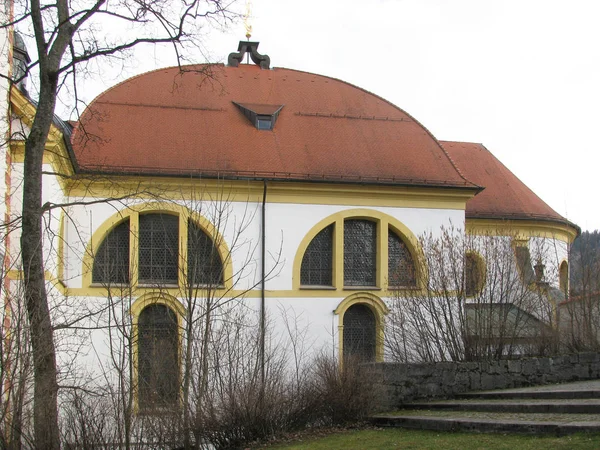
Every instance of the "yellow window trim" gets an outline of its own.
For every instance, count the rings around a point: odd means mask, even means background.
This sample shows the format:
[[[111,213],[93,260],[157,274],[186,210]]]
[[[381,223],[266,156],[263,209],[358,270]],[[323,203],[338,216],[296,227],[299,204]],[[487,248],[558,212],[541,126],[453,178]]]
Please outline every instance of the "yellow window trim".
[[[140,413],[139,407],[138,394],[138,359],[139,351],[138,330],[139,332],[138,324],[139,316],[146,306],[159,304],[164,305],[173,310],[177,318],[178,336],[178,348],[179,382],[179,386],[182,386],[182,376],[181,365],[182,361],[183,325],[183,319],[186,315],[186,309],[175,297],[168,295],[163,292],[151,292],[143,295],[136,299],[131,306],[129,311],[132,318],[132,361],[133,369],[132,386],[131,386],[134,397],[134,414]],[[180,398],[177,403],[181,404],[182,391],[180,389]]]
[[[153,202],[133,205],[116,213],[97,227],[87,245],[84,254],[82,266],[83,289],[92,288],[92,274],[94,258],[101,244],[115,226],[128,219],[130,223],[130,281],[132,288],[138,288],[138,253],[137,249],[139,232],[139,215],[145,213],[159,213],[175,215],[179,216],[179,284],[177,289],[183,291],[187,289],[186,283],[187,275],[187,241],[188,219],[194,221],[212,240],[219,253],[223,266],[224,290],[232,290],[233,272],[231,253],[222,235],[209,220],[194,211],[190,210],[184,206],[171,203]],[[106,289],[101,287],[100,292]],[[203,289],[199,286],[198,291]]]
[[[362,304],[368,307],[374,314],[376,321],[376,362],[382,362],[384,358],[384,316],[389,313],[389,309],[385,303],[377,296],[369,292],[357,292],[348,296],[343,300],[339,304],[333,312],[338,316],[338,335],[339,357],[340,364],[343,360],[343,352],[344,330],[343,321],[345,312],[352,306],[358,304]]]
[[[417,238],[406,225],[393,217],[377,210],[359,208],[346,210],[335,213],[323,219],[311,228],[301,241],[296,252],[293,263],[292,290],[296,292],[300,291],[305,292],[307,297],[321,294],[317,289],[314,293],[311,288],[305,289],[301,288],[301,267],[305,252],[312,241],[321,230],[334,223],[333,242],[333,286],[338,293],[345,290],[351,290],[344,287],[343,261],[344,235],[344,219],[363,219],[377,222],[377,271],[376,278],[377,284],[374,288],[388,291],[388,233],[389,227],[403,239],[412,257],[415,266],[417,285],[416,289],[423,289],[424,282],[427,278],[427,270],[425,266],[422,249]]]

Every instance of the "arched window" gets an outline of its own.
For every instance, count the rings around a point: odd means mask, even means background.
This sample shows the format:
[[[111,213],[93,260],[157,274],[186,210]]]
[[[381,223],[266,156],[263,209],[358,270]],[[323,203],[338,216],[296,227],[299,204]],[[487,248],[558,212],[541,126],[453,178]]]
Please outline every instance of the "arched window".
[[[332,224],[323,229],[313,238],[304,254],[301,267],[301,285],[312,286],[332,286],[333,254],[333,233],[334,225]]]
[[[97,283],[112,284],[110,283],[127,284],[130,280],[129,269],[130,263],[129,252],[130,232],[130,228],[129,218],[112,229],[102,242],[96,253],[93,266],[92,282]]]
[[[223,285],[223,266],[219,252],[212,240],[197,224],[190,220],[188,224],[187,257],[188,274],[189,280],[192,285],[214,285],[219,286]]]
[[[408,228],[392,217],[377,211],[356,209],[337,213],[314,226],[302,241],[294,260],[294,276],[292,282],[294,289],[311,288],[334,289],[374,289],[387,287],[396,288],[416,288],[419,284],[419,269],[414,256],[418,248],[418,243]]]
[[[343,318],[343,347],[344,359],[351,358],[355,358],[360,361],[367,362],[375,361],[376,355],[376,341],[377,335],[375,315],[367,305],[358,303],[351,306],[345,311]]]
[[[416,282],[415,267],[412,256],[408,248],[402,239],[391,229],[388,230],[388,260],[389,286],[394,287],[416,287]]]
[[[139,216],[139,283],[178,284],[178,257],[179,221],[178,216],[166,214],[144,214]]]
[[[140,410],[167,407],[171,407],[177,404],[179,395],[179,358],[178,325],[176,313],[168,306],[161,304],[151,304],[143,309],[139,315],[138,322],[138,405]]]
[[[377,224],[371,221],[362,219],[349,219],[344,221],[344,285],[349,286],[376,286],[377,258]]]
[[[485,271],[483,259],[475,253],[467,253],[465,256],[465,264],[464,268],[465,274],[465,296],[470,297],[477,295],[483,288]]]
[[[569,278],[568,262],[567,261],[563,261],[560,266],[559,271],[559,284],[560,290],[565,294],[563,295],[568,296]]]

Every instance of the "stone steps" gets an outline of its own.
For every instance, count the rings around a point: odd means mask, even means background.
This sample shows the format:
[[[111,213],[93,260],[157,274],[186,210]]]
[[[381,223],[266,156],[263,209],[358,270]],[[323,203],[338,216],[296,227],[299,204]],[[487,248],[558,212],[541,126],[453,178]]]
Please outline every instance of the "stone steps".
[[[416,402],[404,405],[402,410],[389,414],[377,415],[371,419],[376,426],[428,429],[442,431],[473,431],[488,432],[547,433],[560,435],[578,432],[600,432],[600,380],[569,384],[494,391],[483,391],[460,395],[460,399],[424,402]]]
[[[404,409],[418,409],[464,411],[497,412],[522,413],[544,413],[567,414],[600,414],[600,401],[590,401],[586,399],[578,402],[567,400],[563,402],[555,401],[536,402],[524,401],[492,401],[486,402],[482,401],[478,402],[463,401],[441,402],[416,403],[405,405]]]

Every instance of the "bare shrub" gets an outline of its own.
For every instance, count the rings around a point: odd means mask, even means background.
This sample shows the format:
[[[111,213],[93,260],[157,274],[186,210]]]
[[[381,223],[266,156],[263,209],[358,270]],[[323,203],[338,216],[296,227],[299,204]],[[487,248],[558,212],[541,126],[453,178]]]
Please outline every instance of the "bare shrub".
[[[391,310],[387,323],[386,350],[392,359],[401,362],[424,362],[494,359],[527,355],[542,355],[554,352],[556,348],[556,304],[565,297],[555,286],[558,272],[557,255],[564,250],[559,247],[565,244],[556,240],[534,238],[523,240],[508,228],[497,235],[473,236],[451,226],[441,230],[439,237],[430,233],[421,237],[420,242],[423,252],[423,264],[428,270],[419,272],[419,289],[399,290],[392,293]]]

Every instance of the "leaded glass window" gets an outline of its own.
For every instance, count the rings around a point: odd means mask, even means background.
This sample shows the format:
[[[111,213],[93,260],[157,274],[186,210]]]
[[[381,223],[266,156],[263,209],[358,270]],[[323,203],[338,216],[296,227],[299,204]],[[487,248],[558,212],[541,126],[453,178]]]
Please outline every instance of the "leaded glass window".
[[[404,242],[393,230],[389,229],[388,236],[388,274],[389,278],[388,282],[389,286],[396,287],[414,287],[416,284],[415,268],[412,256],[407,246]]]
[[[348,308],[344,314],[343,321],[343,348],[344,358],[350,357],[359,359],[361,361],[374,361],[376,356],[376,322],[374,314],[369,307],[363,304],[356,304]]]
[[[191,284],[198,285],[223,285],[223,267],[220,255],[212,239],[194,222],[190,220],[188,223],[188,240],[187,244],[188,266],[188,276]]]
[[[178,327],[176,314],[167,306],[160,304],[153,304],[143,309],[138,318],[138,400],[140,409],[174,406],[177,402],[179,387]]]
[[[309,244],[303,257],[301,268],[301,285],[310,286],[332,286],[333,252],[333,229],[334,225],[332,224],[320,231]]]
[[[145,214],[139,216],[139,283],[178,284],[178,246],[179,220],[178,216],[163,214]]]
[[[129,247],[130,237],[129,218],[112,229],[99,246],[95,256],[92,274],[92,281],[95,283],[103,283],[108,284],[113,283],[124,284],[129,283]]]
[[[377,230],[377,224],[371,221],[359,219],[352,219],[344,221],[344,284],[347,286],[376,286]]]

